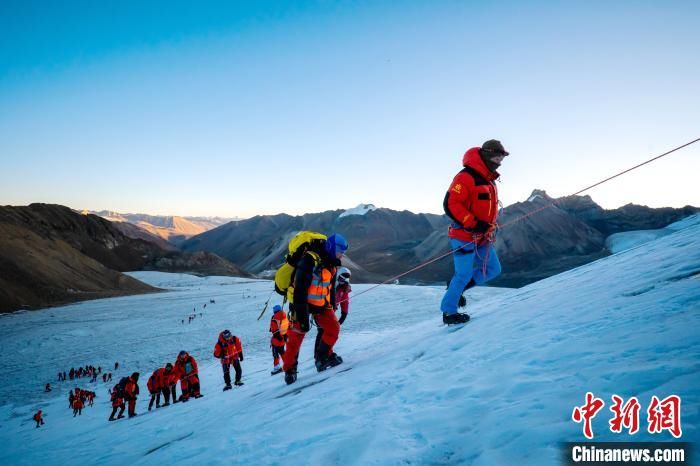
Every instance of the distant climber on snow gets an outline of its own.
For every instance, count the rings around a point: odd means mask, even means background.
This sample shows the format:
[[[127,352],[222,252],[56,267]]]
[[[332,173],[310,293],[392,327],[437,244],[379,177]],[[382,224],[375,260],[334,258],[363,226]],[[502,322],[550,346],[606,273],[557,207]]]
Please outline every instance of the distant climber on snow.
[[[36,428],[38,428],[45,423],[44,422],[42,415],[42,410],[38,410],[37,413],[34,414],[33,418],[36,423]]]
[[[281,372],[280,360],[285,353],[285,346],[287,339],[287,335],[289,324],[289,322],[286,314],[281,305],[275,305],[273,308],[273,315],[271,319],[269,331],[272,333],[271,340],[271,345],[274,367],[270,374],[274,375]]]
[[[454,178],[444,198],[443,207],[452,222],[448,230],[448,235],[453,253],[455,271],[440,305],[443,316],[443,322],[448,325],[463,323],[469,320],[469,314],[458,312],[458,306],[463,292],[474,286],[482,284],[501,274],[501,267],[494,245],[499,204],[495,182],[499,176],[497,170],[508,153],[498,140],[488,140],[480,147],[469,148],[463,157],[463,168]]]
[[[345,267],[340,267],[337,272],[336,287],[336,308],[340,305],[341,312],[341,316],[339,320],[339,324],[342,325],[346,319],[349,311],[349,301],[350,299],[349,294],[352,290],[350,285],[351,273],[349,269]]]

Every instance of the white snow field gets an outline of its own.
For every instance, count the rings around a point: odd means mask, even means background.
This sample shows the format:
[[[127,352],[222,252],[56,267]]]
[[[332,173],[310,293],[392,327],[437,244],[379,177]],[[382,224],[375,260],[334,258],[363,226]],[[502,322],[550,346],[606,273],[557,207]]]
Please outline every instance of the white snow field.
[[[636,247],[653,240],[661,238],[689,225],[700,222],[700,215],[696,214],[674,223],[670,224],[663,228],[651,230],[641,230],[618,233],[613,234],[606,238],[605,244],[606,248],[612,253],[618,253]]]
[[[592,421],[596,441],[674,441],[670,433],[647,434],[646,409],[651,397],[681,396],[682,441],[698,442],[700,394],[700,224],[693,220],[668,236],[517,290],[478,288],[469,292],[472,321],[460,329],[442,326],[438,309],[442,288],[385,285],[355,299],[336,350],[346,362],[319,374],[312,364],[313,328],[302,349],[298,382],[286,387],[282,375],[271,376],[268,329],[270,310],[260,321],[256,320],[273,287],[270,282],[216,277],[204,278],[162,273],[133,273],[139,279],[173,290],[165,293],[94,301],[68,306],[0,317],[3,376],[0,386],[0,464],[228,464],[323,465],[464,464],[485,465],[560,464],[560,441],[584,441],[582,425],[571,421],[572,408],[583,404],[589,390],[607,403]],[[94,407],[84,409],[82,417],[73,418],[67,406],[67,389],[85,382],[56,382],[56,371],[83,364],[110,366],[118,359],[122,367],[117,376],[140,370],[142,395],[137,406],[138,418],[107,422],[110,409],[106,385],[93,383],[99,396]],[[187,349],[199,362],[204,398],[147,412],[146,380],[151,371],[174,358],[180,349]],[[244,345],[244,386],[224,393],[220,365],[211,355],[218,333],[226,327],[241,337]],[[608,427],[612,394],[640,399],[640,433],[611,433]],[[37,430],[30,416],[41,407],[47,423]],[[186,315],[194,308],[205,315],[188,324]],[[41,392],[47,380],[57,388],[49,394]],[[369,286],[354,285],[356,295]]]

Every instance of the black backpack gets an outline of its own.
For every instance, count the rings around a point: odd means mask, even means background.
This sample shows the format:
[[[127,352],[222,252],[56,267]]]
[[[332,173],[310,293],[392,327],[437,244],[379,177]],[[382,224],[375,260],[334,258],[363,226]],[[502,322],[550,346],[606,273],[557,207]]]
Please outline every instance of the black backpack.
[[[124,398],[125,394],[125,387],[128,382],[128,377],[123,377],[115,387],[117,394],[120,398]]]

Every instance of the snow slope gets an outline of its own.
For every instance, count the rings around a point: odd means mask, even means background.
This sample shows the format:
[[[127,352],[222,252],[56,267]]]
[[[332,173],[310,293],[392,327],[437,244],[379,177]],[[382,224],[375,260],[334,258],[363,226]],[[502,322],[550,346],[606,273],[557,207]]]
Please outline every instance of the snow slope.
[[[606,247],[610,252],[615,253],[621,252],[651,241],[661,238],[681,229],[700,223],[700,215],[692,215],[682,220],[669,225],[664,228],[652,230],[640,230],[617,233],[609,236],[606,240]]]
[[[469,296],[473,320],[460,330],[441,326],[437,308],[443,289],[427,287],[384,286],[355,299],[337,349],[346,363],[321,374],[315,372],[311,358],[312,334],[302,349],[298,383],[286,387],[281,376],[271,377],[267,330],[269,315],[255,321],[272,288],[269,282],[140,272],[132,275],[157,286],[174,289],[170,293],[102,300],[0,318],[0,342],[5,364],[4,384],[0,384],[1,464],[183,464],[187,463],[294,464],[559,464],[559,442],[584,440],[581,425],[571,421],[572,407],[583,404],[587,390],[604,399],[606,406],[593,421],[596,441],[673,440],[670,434],[612,434],[607,428],[611,395],[638,396],[644,412],[651,396],[681,395],[683,441],[699,441],[700,391],[700,224],[691,224],[663,238],[516,290],[477,288]],[[138,404],[139,418],[108,423],[106,388],[99,383],[96,407],[85,409],[82,418],[72,418],[64,399],[70,383],[57,383],[59,390],[45,396],[40,389],[62,365],[121,362],[125,373],[140,369],[144,393],[146,374],[185,348],[200,361],[204,398],[145,413],[145,394]],[[220,366],[210,355],[218,333],[225,326],[243,338],[245,386],[223,393]],[[191,324],[179,322],[194,306],[199,313],[210,298],[217,299]],[[30,416],[40,406],[46,414],[46,425],[36,430]],[[356,284],[355,293],[367,288]]]

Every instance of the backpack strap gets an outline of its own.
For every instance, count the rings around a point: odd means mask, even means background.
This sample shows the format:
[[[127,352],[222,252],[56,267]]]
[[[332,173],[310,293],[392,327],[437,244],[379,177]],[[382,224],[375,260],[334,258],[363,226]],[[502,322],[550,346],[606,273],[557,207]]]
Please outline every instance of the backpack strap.
[[[482,175],[477,171],[473,168],[469,166],[465,166],[461,171],[461,173],[468,173],[474,179],[475,185],[479,186],[480,185],[490,185],[491,183]]]

